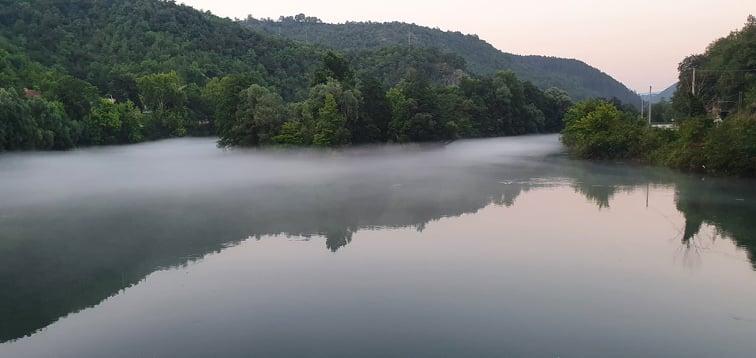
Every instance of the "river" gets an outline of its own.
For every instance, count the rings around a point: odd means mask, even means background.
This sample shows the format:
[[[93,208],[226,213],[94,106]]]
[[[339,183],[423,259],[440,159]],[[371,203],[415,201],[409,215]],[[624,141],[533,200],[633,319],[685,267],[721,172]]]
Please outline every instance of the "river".
[[[458,141],[450,144],[361,147],[340,150],[218,149],[212,139],[176,139],[136,145],[75,150],[70,152],[3,154],[0,158],[0,357],[391,357],[471,356],[602,357],[610,356],[751,357],[756,353],[756,184],[753,180],[717,179],[619,163],[592,163],[567,159],[556,135]]]

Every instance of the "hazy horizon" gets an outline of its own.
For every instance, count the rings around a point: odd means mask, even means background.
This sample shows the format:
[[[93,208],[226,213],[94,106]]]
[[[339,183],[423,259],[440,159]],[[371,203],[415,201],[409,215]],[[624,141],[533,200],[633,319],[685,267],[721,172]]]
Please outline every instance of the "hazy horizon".
[[[303,13],[320,18],[327,23],[342,23],[348,21],[399,21],[476,35],[502,51],[522,55],[542,55],[578,59],[607,73],[633,90],[644,94],[652,84],[656,93],[677,82],[677,65],[685,56],[703,52],[708,44],[743,26],[749,13],[755,13],[756,7],[745,0],[724,0],[716,2],[671,0],[660,3],[645,0],[629,3],[589,0],[565,1],[500,2],[487,0],[472,0],[465,2],[465,9],[460,9],[455,1],[446,0],[434,1],[432,5],[422,2],[413,3],[390,0],[380,3],[365,3],[341,0],[326,0],[318,2],[279,1],[275,2],[242,2],[231,0],[182,0],[184,4],[224,17],[241,18],[251,15],[257,18],[275,18]]]

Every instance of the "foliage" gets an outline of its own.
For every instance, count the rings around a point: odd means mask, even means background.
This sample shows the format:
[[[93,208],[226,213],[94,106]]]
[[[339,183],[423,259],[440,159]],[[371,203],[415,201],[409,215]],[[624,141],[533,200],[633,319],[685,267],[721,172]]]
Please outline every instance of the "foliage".
[[[241,101],[240,95],[241,91],[247,88],[255,82],[251,77],[243,75],[228,75],[223,77],[211,79],[202,90],[200,100],[207,105],[209,127],[219,133],[225,132],[229,132],[233,123],[235,112]]]
[[[382,51],[386,48],[402,47],[409,52],[418,49],[435,49],[460,56],[468,63],[471,71],[478,75],[492,75],[501,70],[511,70],[519,77],[531,82],[540,88],[545,89],[556,87],[566,90],[572,98],[581,99],[597,97],[616,97],[626,103],[636,104],[640,102],[639,96],[608,75],[578,60],[541,56],[521,56],[503,52],[474,35],[466,35],[459,32],[444,31],[401,22],[348,22],[341,24],[327,24],[318,19],[299,14],[300,22],[293,17],[283,17],[278,20],[248,18],[242,22],[247,27],[274,35],[279,35],[302,42],[323,45],[333,49],[356,53],[352,57],[365,57],[364,51]],[[398,52],[394,49],[388,52]],[[387,86],[393,86],[397,81]]]
[[[713,128],[704,142],[704,151],[706,167],[708,171],[731,175],[739,175],[756,176],[756,116],[739,115]]]
[[[143,114],[135,106],[132,102],[118,103],[109,99],[100,99],[92,108],[90,113],[84,122],[84,124],[82,140],[91,145],[137,143],[144,139],[144,129],[145,123]]]
[[[362,101],[357,118],[347,124],[352,136],[352,143],[365,143],[386,142],[387,138],[388,129],[391,118],[391,110],[386,95],[386,90],[376,78],[368,76],[364,76],[359,83],[358,90],[362,96]]]
[[[676,141],[672,142],[669,155],[666,159],[666,164],[681,169],[727,175],[756,176],[756,116],[739,115],[718,124],[709,119],[702,117],[687,120],[680,124],[679,136]]]
[[[316,119],[315,130],[313,140],[314,144],[320,146],[336,146],[348,144],[350,139],[350,135],[346,125],[347,118],[340,112],[333,94],[327,93],[325,97],[323,106],[319,110]]]
[[[328,51],[323,57],[321,66],[314,73],[313,85],[325,83],[332,79],[336,80],[342,83],[350,86],[354,84],[354,73],[348,61],[343,56],[332,51]]]
[[[139,98],[150,118],[150,131],[159,137],[178,136],[184,136],[187,132],[188,121],[187,104],[187,96],[184,90],[185,88],[176,71],[167,73],[151,74],[137,78],[136,81],[140,96]]]
[[[578,103],[565,114],[565,127],[562,133],[562,140],[572,153],[582,158],[593,159],[624,159],[637,157],[639,153],[639,142],[644,132],[642,122],[617,109],[615,105],[605,101],[593,100]]]
[[[704,54],[693,55],[686,58],[679,64],[679,89],[673,97],[672,102],[677,113],[684,117],[694,117],[710,113],[723,116],[740,111],[756,112],[756,22],[751,15],[743,28],[711,43]],[[696,72],[695,95],[693,91],[693,74],[694,68]]]
[[[366,47],[346,54],[251,31],[238,23],[168,1],[149,0],[111,1],[0,0],[0,73],[3,113],[0,150],[65,149],[77,146],[117,144],[188,135],[218,135],[221,146],[247,146],[271,144],[337,146],[353,143],[424,141],[445,141],[460,138],[551,132],[561,129],[561,117],[571,100],[563,90],[551,89],[545,91],[507,71],[485,76],[469,75],[464,57],[449,52],[449,47],[408,46]],[[316,25],[321,21],[302,15],[280,19],[281,23]]]
[[[591,159],[629,159],[691,171],[722,175],[756,176],[756,115],[741,114],[720,123],[705,117],[698,117],[679,121],[677,130],[668,130],[649,127],[643,120],[639,120],[635,113],[621,111],[613,104],[603,101],[586,101],[575,104],[565,115],[565,128],[562,132],[562,140],[572,153],[580,158]]]
[[[756,22],[752,15],[742,29],[712,43],[704,54],[687,57],[679,64],[680,82],[671,103],[664,101],[652,105],[652,122],[669,122],[674,120],[675,129],[669,130],[650,127],[641,121],[634,109],[618,107],[616,103],[590,101],[577,103],[566,114],[562,140],[574,155],[582,158],[597,159],[631,159],[691,171],[722,175],[756,176],[756,73],[752,73],[756,65]],[[692,74],[696,70],[695,94],[693,90]]]
[[[292,120],[284,123],[282,125],[278,135],[277,135],[272,138],[274,143],[283,145],[298,146],[302,146],[307,144],[306,135],[303,131],[302,123],[296,120]]]
[[[51,102],[41,98],[24,98],[17,93],[0,88],[0,129],[0,150],[61,149],[70,147],[77,137],[78,124],[67,120],[62,105],[57,102]]]
[[[274,143],[273,137],[277,134],[283,121],[284,113],[284,103],[280,96],[261,86],[254,84],[239,93],[239,107],[228,123],[224,122],[219,122],[219,134],[221,138],[220,145],[253,145]]]
[[[434,48],[413,48],[398,46],[393,46],[374,50],[357,51],[348,53],[348,57],[352,65],[356,70],[361,78],[373,78],[379,81],[383,87],[393,87],[411,74],[425,79],[436,85],[458,85],[461,79],[468,76],[466,72],[466,61],[460,56]]]
[[[671,102],[664,99],[652,105],[652,110],[651,114],[653,123],[669,123],[673,121],[678,116]]]

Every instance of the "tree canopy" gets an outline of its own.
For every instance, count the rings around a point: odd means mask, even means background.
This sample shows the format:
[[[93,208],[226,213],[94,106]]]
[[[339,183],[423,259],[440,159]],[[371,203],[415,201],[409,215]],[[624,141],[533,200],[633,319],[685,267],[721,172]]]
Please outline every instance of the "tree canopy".
[[[190,135],[219,135],[221,145],[263,145],[267,144],[335,146],[357,143],[452,140],[458,138],[549,132],[561,130],[561,116],[571,99],[564,91],[555,89],[541,90],[538,86],[518,79],[511,71],[482,76],[468,72],[465,58],[440,48],[396,46],[342,52],[256,32],[239,23],[171,2],[154,0],[110,1],[0,0],[0,111],[7,114],[0,125],[0,150],[63,149],[77,146],[131,143],[152,139]],[[301,15],[279,20],[284,23],[319,24],[318,20]]]
[[[398,46],[415,49],[438,49],[464,58],[471,72],[480,75],[492,75],[500,71],[507,70],[545,90],[552,87],[562,88],[573,98],[578,99],[615,97],[634,106],[640,103],[639,96],[609,75],[578,60],[544,56],[521,56],[500,51],[476,35],[466,35],[456,31],[448,31],[400,22],[348,22],[341,24],[329,24],[317,19],[300,14],[295,17],[282,17],[277,20],[248,17],[241,23],[250,28],[304,43],[323,45],[333,49],[359,54],[365,51],[374,51]]]

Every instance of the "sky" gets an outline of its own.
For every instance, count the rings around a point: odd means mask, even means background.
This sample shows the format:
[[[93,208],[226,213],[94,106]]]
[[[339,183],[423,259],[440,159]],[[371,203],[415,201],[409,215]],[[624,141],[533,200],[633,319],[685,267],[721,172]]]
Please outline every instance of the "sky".
[[[228,18],[244,18],[249,14],[258,18],[277,18],[281,15],[294,15],[300,13],[318,17],[326,22],[337,23],[348,21],[400,21],[477,35],[502,51],[523,55],[535,54],[579,59],[607,73],[634,90],[646,93],[651,85],[656,93],[677,81],[677,64],[687,55],[703,52],[709,43],[743,26],[749,14],[756,14],[756,0],[602,0],[529,0],[507,1],[477,0],[454,1],[448,0],[422,1],[394,0],[371,1],[339,0],[298,1],[290,0],[263,1],[213,0],[178,0],[188,5]]]

